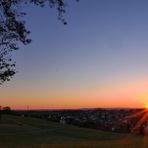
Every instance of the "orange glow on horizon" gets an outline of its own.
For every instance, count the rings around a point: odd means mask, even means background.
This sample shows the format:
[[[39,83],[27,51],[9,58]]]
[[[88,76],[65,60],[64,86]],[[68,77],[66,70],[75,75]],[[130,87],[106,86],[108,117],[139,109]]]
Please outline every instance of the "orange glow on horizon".
[[[146,103],[145,107],[147,110],[148,112],[148,103]]]
[[[64,100],[62,100],[58,102],[53,102],[47,101],[47,102],[43,100],[42,102],[41,100],[35,101],[31,101],[22,105],[21,103],[15,104],[10,104],[8,105],[14,109],[27,109],[27,106],[29,106],[29,109],[72,109],[89,108],[144,108],[144,105],[140,104],[141,103],[134,102],[129,100],[129,101],[123,99],[119,99],[118,104],[116,99],[95,99],[93,100],[89,99],[85,99],[77,101],[73,99],[69,100],[62,101]]]
[[[1,100],[1,106],[9,106],[13,109],[27,109],[27,105],[31,109],[67,109],[90,108],[148,108],[148,96],[148,90],[147,92],[148,80],[146,79],[141,80],[137,80],[133,79],[135,80],[126,80],[124,83],[123,81],[119,83],[118,81],[113,83],[109,83],[106,85],[100,85],[96,83],[92,88],[89,84],[84,87],[65,88],[63,89],[61,88],[49,89],[49,91],[47,86],[39,89],[38,87],[30,87],[32,88],[24,87],[20,88],[22,87],[16,89],[15,87],[1,88],[1,92],[2,92],[0,96]]]

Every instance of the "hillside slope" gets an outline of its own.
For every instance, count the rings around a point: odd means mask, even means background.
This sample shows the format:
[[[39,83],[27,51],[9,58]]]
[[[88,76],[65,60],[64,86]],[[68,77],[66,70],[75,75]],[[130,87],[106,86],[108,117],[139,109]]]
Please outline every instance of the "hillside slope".
[[[94,130],[82,128],[77,127],[68,125],[63,125],[39,119],[27,117],[23,117],[8,115],[2,115],[2,118],[0,124],[0,148],[5,147],[3,148],[7,147],[30,148],[36,148],[40,147],[44,148],[49,147],[99,147],[103,148],[110,147],[121,147],[135,147],[148,146],[148,139],[147,137],[139,136],[132,136],[132,138],[127,137],[128,135],[121,134],[115,133],[105,132]]]

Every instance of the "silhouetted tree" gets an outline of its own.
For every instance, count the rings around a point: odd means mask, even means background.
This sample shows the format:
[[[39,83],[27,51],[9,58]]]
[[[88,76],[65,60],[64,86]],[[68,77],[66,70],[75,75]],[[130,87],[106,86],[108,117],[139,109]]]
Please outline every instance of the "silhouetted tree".
[[[22,12],[21,9],[24,5],[27,5],[32,4],[38,6],[43,7],[47,4],[52,8],[56,8],[58,13],[58,18],[65,26],[67,23],[64,18],[63,15],[66,11],[65,10],[65,0],[0,0],[0,84],[1,84],[6,81],[9,81],[12,76],[16,73],[15,68],[15,62],[13,62],[11,56],[11,52],[18,49],[18,43],[20,42],[26,45],[30,43],[31,43],[31,39],[28,38],[28,34],[31,32],[26,28],[25,23],[26,22],[22,19],[26,14],[26,12]],[[79,0],[75,0],[77,1]]]
[[[4,107],[3,107],[2,111],[4,111],[2,112],[8,114],[11,113],[11,108],[8,106]]]
[[[0,123],[1,121],[2,113],[1,109],[1,105],[0,107]]]

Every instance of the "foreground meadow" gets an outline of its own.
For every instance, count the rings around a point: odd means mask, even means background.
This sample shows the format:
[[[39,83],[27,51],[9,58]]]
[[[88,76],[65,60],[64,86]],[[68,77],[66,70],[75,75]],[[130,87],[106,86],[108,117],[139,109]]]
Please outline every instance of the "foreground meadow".
[[[148,148],[148,136],[133,135],[121,134],[117,133],[105,132],[89,129],[81,128],[69,125],[63,125],[39,119],[32,118],[28,117],[23,117],[8,115],[2,115],[2,118],[0,124],[0,148],[46,148],[67,147],[71,148],[72,147],[89,147],[110,148]]]

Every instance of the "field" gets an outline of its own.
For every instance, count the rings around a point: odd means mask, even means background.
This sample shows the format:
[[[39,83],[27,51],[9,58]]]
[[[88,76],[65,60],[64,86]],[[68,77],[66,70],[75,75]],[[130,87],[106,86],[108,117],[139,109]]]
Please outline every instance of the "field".
[[[89,147],[110,148],[148,148],[148,136],[133,135],[121,134],[117,133],[105,132],[77,127],[68,125],[63,125],[56,123],[49,122],[44,120],[27,117],[23,117],[8,115],[2,115],[2,118],[0,122],[0,148],[44,148],[69,147],[67,148],[76,147]]]

